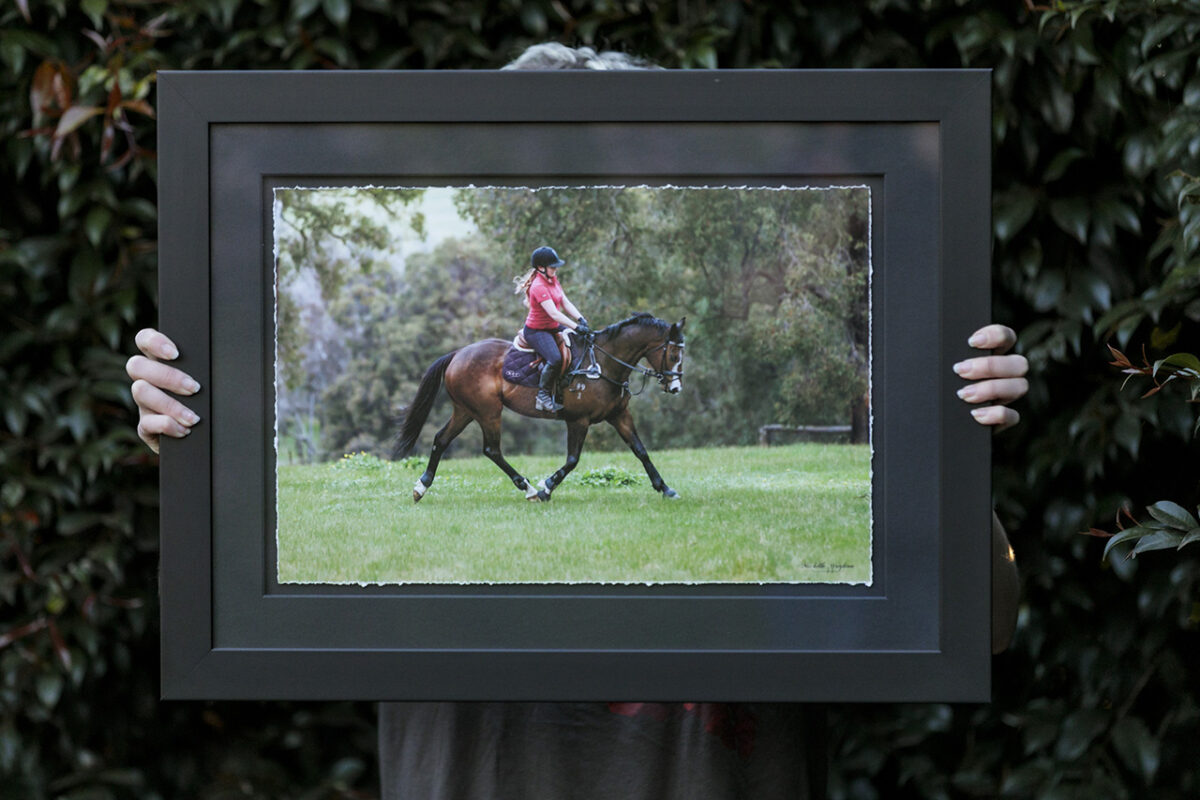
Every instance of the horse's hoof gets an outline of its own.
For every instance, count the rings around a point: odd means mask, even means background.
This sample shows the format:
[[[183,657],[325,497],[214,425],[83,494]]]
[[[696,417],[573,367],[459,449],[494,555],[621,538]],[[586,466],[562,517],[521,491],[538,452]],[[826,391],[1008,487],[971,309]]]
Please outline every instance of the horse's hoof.
[[[537,494],[538,499],[543,502],[549,502],[551,499],[551,494],[548,492],[539,490]]]
[[[418,480],[413,489],[413,499],[415,503],[420,501],[428,489],[422,482]]]
[[[670,488],[666,488],[663,493],[664,499],[676,500],[680,499],[680,495],[674,490]]]
[[[539,501],[538,491],[532,484],[527,484],[525,498],[528,501]]]

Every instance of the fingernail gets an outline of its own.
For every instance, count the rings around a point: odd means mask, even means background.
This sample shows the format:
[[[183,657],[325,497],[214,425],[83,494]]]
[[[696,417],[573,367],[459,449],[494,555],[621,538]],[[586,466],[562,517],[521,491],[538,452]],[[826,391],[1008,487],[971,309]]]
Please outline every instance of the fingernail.
[[[957,392],[957,396],[961,399],[968,401],[974,397],[975,393],[975,388],[971,386],[961,388]]]
[[[163,347],[163,356],[169,360],[173,360],[177,358],[179,354],[177,348],[173,345],[168,344]]]
[[[186,382],[184,387],[188,394],[194,394],[199,391],[200,385],[194,379]]]
[[[186,409],[182,416],[181,414],[183,423],[190,426],[196,424],[200,418],[196,413]]]
[[[968,341],[969,346],[979,348],[983,346],[986,342],[986,337],[981,334],[977,333],[971,336]]]
[[[972,409],[970,413],[976,421],[982,421],[986,413],[986,409]]]
[[[969,370],[969,365],[967,361],[961,361],[954,364],[952,368],[956,374],[962,376]]]

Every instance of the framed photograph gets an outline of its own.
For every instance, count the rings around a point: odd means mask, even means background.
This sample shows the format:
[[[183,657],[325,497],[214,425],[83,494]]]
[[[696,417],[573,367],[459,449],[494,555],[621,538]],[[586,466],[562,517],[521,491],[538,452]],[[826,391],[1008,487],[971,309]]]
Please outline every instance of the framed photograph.
[[[202,419],[190,437],[162,445],[162,693],[169,699],[981,701],[990,697],[990,453],[988,436],[957,399],[952,364],[968,355],[967,336],[990,318],[990,74],[986,71],[643,71],[638,72],[160,73],[160,323],[203,388],[190,402]]]

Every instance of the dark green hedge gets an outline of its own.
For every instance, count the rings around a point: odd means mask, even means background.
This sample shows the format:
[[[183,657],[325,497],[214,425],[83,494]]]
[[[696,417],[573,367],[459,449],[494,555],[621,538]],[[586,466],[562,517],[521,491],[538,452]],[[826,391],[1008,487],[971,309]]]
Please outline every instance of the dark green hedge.
[[[873,0],[869,3],[617,2],[478,0],[393,4],[379,0],[152,2],[20,0],[0,6],[0,308],[0,524],[0,798],[357,797],[374,795],[373,711],[369,705],[158,703],[155,458],[136,440],[123,366],[136,329],[155,320],[154,70],[161,68],[493,68],[535,42],[550,39],[628,50],[668,66],[993,67],[994,75],[996,317],[1017,327],[1035,371],[1021,426],[998,437],[996,501],[1014,536],[1027,597],[1015,646],[995,661],[995,703],[987,707],[873,706],[835,709],[833,791],[836,797],[1195,797],[1200,789],[1193,751],[1200,735],[1196,669],[1182,654],[1196,645],[1198,569],[1189,550],[1101,561],[1102,542],[1077,532],[1112,525],[1117,507],[1169,498],[1193,509],[1200,496],[1191,434],[1195,409],[1167,390],[1143,402],[1104,364],[1108,340],[1130,352],[1193,351],[1200,313],[1200,210],[1194,201],[1200,166],[1200,2],[1080,2],[1038,10],[1028,3]]]

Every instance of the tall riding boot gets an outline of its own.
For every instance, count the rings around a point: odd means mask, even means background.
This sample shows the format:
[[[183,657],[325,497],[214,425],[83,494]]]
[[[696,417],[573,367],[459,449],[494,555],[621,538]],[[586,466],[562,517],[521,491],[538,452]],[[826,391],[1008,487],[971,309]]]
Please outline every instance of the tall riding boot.
[[[556,413],[564,407],[554,401],[554,392],[558,376],[559,370],[543,366],[539,382],[539,389],[536,397],[535,408],[540,411]]]

